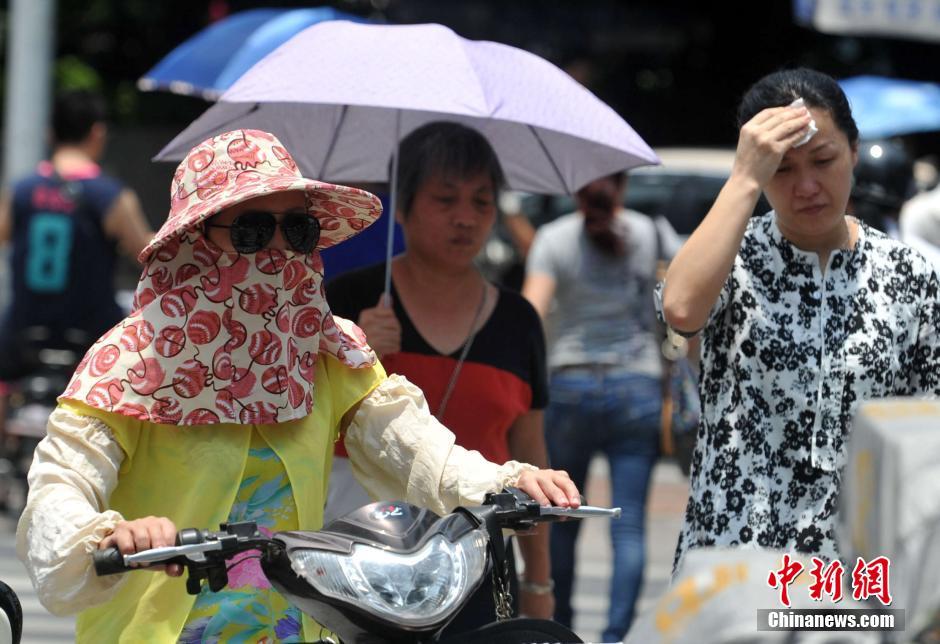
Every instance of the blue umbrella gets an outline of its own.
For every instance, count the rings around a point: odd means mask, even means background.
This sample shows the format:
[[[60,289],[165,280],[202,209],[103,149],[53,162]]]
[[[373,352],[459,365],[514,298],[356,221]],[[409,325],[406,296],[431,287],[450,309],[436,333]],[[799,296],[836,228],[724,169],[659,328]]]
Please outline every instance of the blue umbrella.
[[[138,81],[138,88],[144,91],[163,90],[186,95],[200,96],[208,100],[215,100],[246,71],[267,54],[310,25],[327,20],[345,20],[365,22],[362,18],[344,13],[328,7],[300,9],[255,9],[236,13],[210,25],[178,46],[168,54]]]
[[[880,138],[927,131],[940,130],[940,84],[919,81],[873,76],[860,76],[841,80],[840,84],[848,99],[862,139]]]
[[[263,57],[310,25],[327,20],[348,20],[356,22],[367,22],[361,18],[326,7],[301,9],[257,9],[238,12],[209,26],[176,47],[138,81],[138,87],[143,91],[160,90],[195,96],[214,101],[245,72]],[[372,226],[342,245],[322,252],[328,276],[332,277],[362,266],[383,261],[386,253],[386,237],[381,225]],[[394,252],[402,252],[404,244],[400,228],[395,225]]]

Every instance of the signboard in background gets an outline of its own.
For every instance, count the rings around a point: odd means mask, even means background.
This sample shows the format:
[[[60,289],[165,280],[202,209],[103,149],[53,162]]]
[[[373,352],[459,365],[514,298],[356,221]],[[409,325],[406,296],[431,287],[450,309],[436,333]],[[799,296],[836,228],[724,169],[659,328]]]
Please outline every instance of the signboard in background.
[[[845,559],[885,557],[891,561],[891,589],[894,607],[906,609],[908,636],[921,631],[940,610],[940,402],[908,398],[894,398],[863,403],[854,420],[847,465],[843,475],[840,526],[840,551]]]
[[[766,550],[712,547],[689,550],[680,569],[669,588],[652,606],[639,615],[625,640],[625,644],[682,644],[759,642],[763,644],[831,644],[835,642],[851,642],[855,644],[879,644],[889,633],[886,628],[849,628],[848,623],[860,625],[866,610],[866,618],[893,611],[893,628],[904,629],[903,612],[857,601],[849,594],[837,600],[824,593],[817,599],[813,595],[812,563],[809,557]],[[781,603],[780,591],[768,583],[768,575],[789,563],[797,563],[807,571],[786,582],[789,588],[788,603]],[[807,630],[806,623],[815,625]],[[837,627],[840,620],[846,623]]]
[[[865,35],[940,42],[940,0],[793,0],[794,19],[796,23],[825,33]]]

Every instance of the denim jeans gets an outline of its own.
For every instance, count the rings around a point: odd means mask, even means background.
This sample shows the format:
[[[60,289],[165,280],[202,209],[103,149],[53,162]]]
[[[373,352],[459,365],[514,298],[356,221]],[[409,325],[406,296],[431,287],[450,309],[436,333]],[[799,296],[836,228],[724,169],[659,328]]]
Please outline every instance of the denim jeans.
[[[661,404],[661,381],[657,378],[616,370],[591,367],[561,370],[551,377],[550,402],[545,418],[547,440],[552,468],[566,470],[579,488],[583,490],[590,461],[595,453],[603,453],[609,461],[612,504],[622,508],[622,517],[610,522],[613,557],[608,624],[601,641],[620,641],[628,631],[642,584],[645,555],[645,516],[647,493],[652,469],[658,454]],[[571,594],[574,577],[575,546],[581,521],[568,521],[552,525],[551,550],[552,573],[555,581],[556,620],[570,628],[572,620]]]

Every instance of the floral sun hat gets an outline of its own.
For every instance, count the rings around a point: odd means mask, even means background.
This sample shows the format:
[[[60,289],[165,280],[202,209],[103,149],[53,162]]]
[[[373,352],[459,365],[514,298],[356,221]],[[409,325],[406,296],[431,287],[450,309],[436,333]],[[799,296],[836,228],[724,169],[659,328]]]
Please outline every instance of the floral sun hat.
[[[361,330],[350,322],[331,316],[323,288],[323,266],[318,250],[305,254],[267,248],[248,255],[224,251],[204,236],[199,223],[223,209],[248,199],[286,190],[303,190],[309,212],[321,221],[321,248],[333,245],[366,227],[382,212],[379,200],[368,192],[301,178],[291,157],[272,134],[247,130],[222,134],[195,147],[177,169],[172,184],[170,217],[140,257],[148,261],[136,290],[132,312],[90,347],[60,399],[74,400],[96,408],[155,423],[172,425],[241,424],[272,424],[302,418],[313,409],[317,363],[327,354],[350,368],[370,367],[377,361]]]
[[[290,154],[273,134],[256,130],[235,130],[218,135],[193,148],[178,167],[172,179],[168,219],[140,255],[139,260],[146,262],[152,254],[184,231],[193,229],[219,211],[248,199],[283,191],[302,190],[307,194],[309,212],[319,219],[321,231],[319,249],[328,248],[358,233],[378,218],[382,211],[380,200],[370,193],[359,189],[304,178]]]

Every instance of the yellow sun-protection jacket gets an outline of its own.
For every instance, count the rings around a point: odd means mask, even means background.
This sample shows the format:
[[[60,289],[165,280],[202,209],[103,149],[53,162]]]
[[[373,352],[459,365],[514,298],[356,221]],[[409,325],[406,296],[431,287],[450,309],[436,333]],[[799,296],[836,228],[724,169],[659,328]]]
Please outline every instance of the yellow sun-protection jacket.
[[[107,506],[130,520],[150,516],[170,518],[178,528],[216,529],[228,516],[242,480],[253,430],[257,431],[282,461],[293,490],[301,531],[321,528],[329,471],[342,417],[386,378],[382,365],[361,369],[349,369],[331,356],[321,354],[318,366],[313,411],[303,419],[272,425],[248,425],[226,424],[199,426],[158,425],[107,412],[70,401],[60,404],[72,413],[96,417],[109,426],[126,456],[120,468],[119,481]],[[186,593],[185,577],[171,578],[161,572],[132,572],[116,596],[104,604],[79,613],[76,638],[80,642],[177,642],[196,598]],[[304,614],[304,640],[312,639],[321,629]]]

